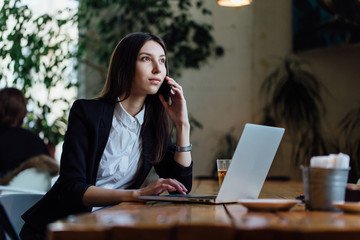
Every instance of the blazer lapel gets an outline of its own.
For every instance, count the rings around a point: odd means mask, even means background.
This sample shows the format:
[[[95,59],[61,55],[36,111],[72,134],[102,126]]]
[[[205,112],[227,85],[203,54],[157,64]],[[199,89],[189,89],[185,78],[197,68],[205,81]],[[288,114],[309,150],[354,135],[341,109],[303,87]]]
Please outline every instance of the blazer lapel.
[[[94,182],[95,182],[99,164],[105,148],[109,137],[110,131],[112,125],[112,121],[115,104],[105,100],[100,99],[98,100],[103,102],[102,107],[103,112],[99,120],[98,135],[98,141],[95,162],[95,167],[92,176],[94,176],[93,181]]]

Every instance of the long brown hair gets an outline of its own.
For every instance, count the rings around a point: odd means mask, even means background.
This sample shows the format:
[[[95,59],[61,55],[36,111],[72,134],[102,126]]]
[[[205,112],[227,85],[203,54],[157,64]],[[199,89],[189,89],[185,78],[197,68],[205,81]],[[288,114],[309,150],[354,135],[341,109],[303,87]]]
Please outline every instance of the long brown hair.
[[[15,88],[5,88],[0,90],[0,126],[21,126],[25,117],[27,113],[26,104],[26,100],[22,92]]]
[[[166,56],[166,48],[164,42],[160,37],[147,33],[136,32],[125,36],[118,44],[114,50],[111,57],[106,81],[103,90],[98,97],[107,99],[115,103],[120,95],[125,97],[121,101],[129,98],[135,74],[136,63],[139,51],[146,42],[151,40],[157,42],[163,48]],[[169,120],[164,108],[157,95],[148,95],[145,101],[145,118],[142,127],[141,134],[144,134],[144,128],[151,132],[152,148],[150,159],[155,164],[160,162],[165,155],[170,134]],[[168,73],[168,65],[166,60],[165,64],[167,73]]]

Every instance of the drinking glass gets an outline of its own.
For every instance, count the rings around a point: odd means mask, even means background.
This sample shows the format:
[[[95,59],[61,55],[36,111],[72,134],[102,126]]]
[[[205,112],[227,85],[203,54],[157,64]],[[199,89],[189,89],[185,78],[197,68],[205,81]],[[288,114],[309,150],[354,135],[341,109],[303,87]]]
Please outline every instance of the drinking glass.
[[[219,183],[219,187],[221,187],[221,186],[226,174],[231,162],[231,159],[217,159],[217,165],[218,175]]]

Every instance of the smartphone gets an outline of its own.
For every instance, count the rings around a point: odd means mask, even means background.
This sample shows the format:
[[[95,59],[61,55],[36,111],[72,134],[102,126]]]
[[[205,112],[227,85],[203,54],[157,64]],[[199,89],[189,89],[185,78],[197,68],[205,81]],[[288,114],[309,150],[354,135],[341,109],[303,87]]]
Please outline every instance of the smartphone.
[[[164,95],[163,96],[166,102],[170,101],[169,100],[170,95],[171,87],[166,80],[165,78],[161,86],[158,91],[158,94]]]

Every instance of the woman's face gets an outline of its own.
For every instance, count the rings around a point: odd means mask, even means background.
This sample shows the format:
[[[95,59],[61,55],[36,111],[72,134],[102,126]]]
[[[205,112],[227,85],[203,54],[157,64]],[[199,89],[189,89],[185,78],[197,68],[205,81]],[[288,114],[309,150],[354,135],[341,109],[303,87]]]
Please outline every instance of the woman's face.
[[[150,40],[145,43],[140,50],[137,57],[134,79],[133,80],[131,95],[134,96],[145,96],[149,94],[156,94],[165,78],[166,74],[166,58],[164,50],[161,45],[154,41]]]

